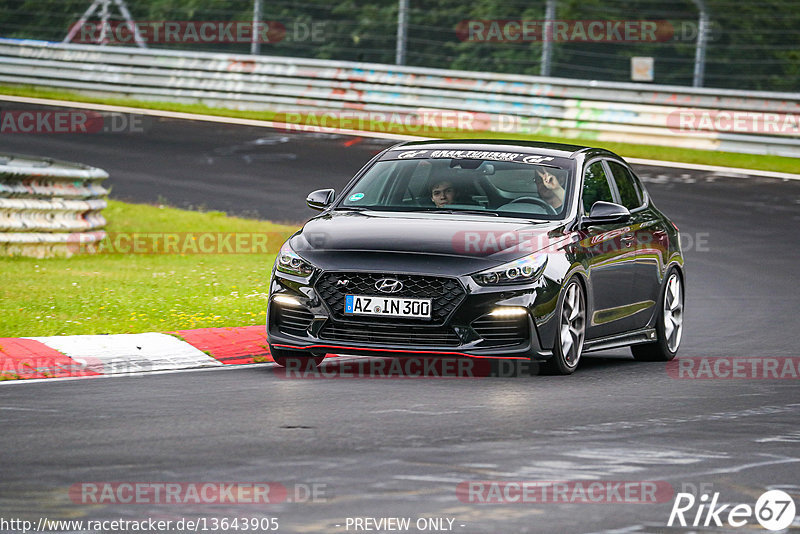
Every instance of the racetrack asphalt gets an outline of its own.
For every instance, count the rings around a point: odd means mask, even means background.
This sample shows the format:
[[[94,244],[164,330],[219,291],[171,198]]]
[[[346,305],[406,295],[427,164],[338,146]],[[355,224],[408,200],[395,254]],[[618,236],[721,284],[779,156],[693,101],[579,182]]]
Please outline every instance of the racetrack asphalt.
[[[346,517],[445,517],[454,519],[454,532],[687,532],[666,527],[673,501],[650,504],[477,504],[458,500],[457,483],[470,480],[523,481],[666,481],[677,491],[699,488],[720,493],[720,502],[753,504],[767,488],[783,487],[800,507],[799,395],[798,380],[672,379],[663,363],[634,363],[627,350],[611,350],[586,358],[575,376],[474,379],[288,379],[271,366],[0,387],[0,410],[3,419],[0,512],[1,517],[93,519],[118,518],[279,517],[282,532],[345,532]],[[800,296],[796,278],[800,255],[796,230],[800,225],[800,183],[772,179],[727,177],[714,173],[636,166],[658,207],[675,220],[685,238],[687,264],[686,326],[680,357],[797,357],[797,312]],[[198,207],[299,223],[313,214],[303,206],[306,192],[325,186],[339,188],[385,142],[158,119],[145,134],[3,136],[3,151],[55,157],[102,167],[111,173],[112,198]],[[67,493],[72,484],[91,481],[142,482],[261,481],[320,485],[325,496],[316,502],[265,505],[75,504]],[[729,527],[702,529],[706,532],[730,532]]]

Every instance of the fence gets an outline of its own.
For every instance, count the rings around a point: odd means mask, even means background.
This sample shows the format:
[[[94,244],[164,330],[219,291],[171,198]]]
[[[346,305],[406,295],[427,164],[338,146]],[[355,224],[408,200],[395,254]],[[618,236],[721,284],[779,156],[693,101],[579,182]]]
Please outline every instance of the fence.
[[[100,183],[109,176],[105,171],[83,165],[46,159],[4,154],[0,154],[0,255],[19,255],[39,257],[68,256],[78,238],[84,243],[99,241],[106,235],[100,230],[107,224],[100,211],[108,204],[102,199],[108,192]]]
[[[472,114],[487,129],[497,132],[566,138],[587,143],[620,142],[800,157],[800,94],[703,89],[626,83],[592,82],[567,79],[293,58],[61,44],[0,39],[0,83],[32,85],[149,100],[204,103],[210,106],[283,112],[366,112],[418,116],[431,110]]]

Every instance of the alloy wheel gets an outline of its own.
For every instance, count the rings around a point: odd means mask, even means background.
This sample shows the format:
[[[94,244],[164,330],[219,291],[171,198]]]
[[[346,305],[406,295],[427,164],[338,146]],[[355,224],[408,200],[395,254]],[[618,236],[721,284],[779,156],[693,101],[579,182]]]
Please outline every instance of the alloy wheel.
[[[682,334],[683,316],[683,294],[680,279],[677,273],[672,273],[667,282],[663,302],[663,314],[665,341],[670,352],[676,352],[679,346]]]
[[[581,286],[578,282],[574,281],[567,287],[562,306],[560,326],[561,353],[567,366],[572,367],[577,366],[582,353],[585,330],[585,312]]]

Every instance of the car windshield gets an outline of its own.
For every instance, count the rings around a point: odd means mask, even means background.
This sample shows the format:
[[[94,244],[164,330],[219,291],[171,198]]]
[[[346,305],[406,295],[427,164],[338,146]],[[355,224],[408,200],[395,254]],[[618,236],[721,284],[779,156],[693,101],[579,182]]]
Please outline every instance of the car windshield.
[[[516,161],[497,161],[489,159],[430,158],[386,159],[377,162],[354,184],[347,190],[343,199],[338,203],[337,208],[389,211],[424,211],[448,213],[459,212],[497,216],[551,220],[563,219],[567,211],[566,204],[573,181],[570,160],[528,156],[527,161],[549,160],[535,164]]]

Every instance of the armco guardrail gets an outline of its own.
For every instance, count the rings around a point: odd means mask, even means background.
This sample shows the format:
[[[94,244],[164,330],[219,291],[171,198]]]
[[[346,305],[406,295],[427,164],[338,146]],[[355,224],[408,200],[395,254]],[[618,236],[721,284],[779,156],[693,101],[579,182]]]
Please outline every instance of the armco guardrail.
[[[307,59],[79,45],[0,39],[0,83],[26,84],[83,91],[99,92],[139,99],[205,103],[213,106],[280,111],[368,112],[416,116],[435,110],[465,113],[483,127],[502,132],[561,137],[594,142],[623,142],[800,157],[800,94],[739,91],[588,81]]]
[[[18,255],[38,257],[69,256],[76,248],[76,242],[87,243],[103,240],[105,232],[99,230],[105,226],[106,222],[100,211],[108,205],[104,199],[107,191],[101,184],[109,175],[103,170],[78,164],[40,158],[5,154],[0,154],[0,255],[14,256]]]

